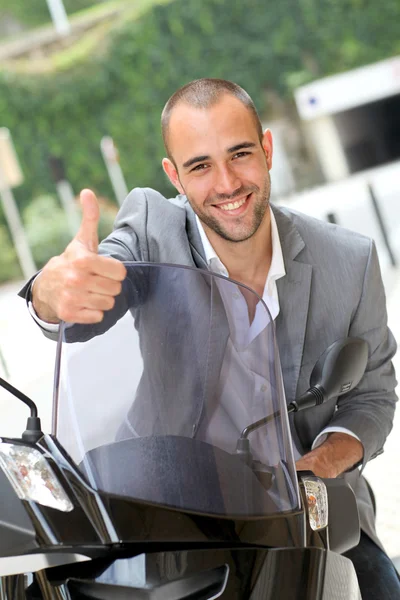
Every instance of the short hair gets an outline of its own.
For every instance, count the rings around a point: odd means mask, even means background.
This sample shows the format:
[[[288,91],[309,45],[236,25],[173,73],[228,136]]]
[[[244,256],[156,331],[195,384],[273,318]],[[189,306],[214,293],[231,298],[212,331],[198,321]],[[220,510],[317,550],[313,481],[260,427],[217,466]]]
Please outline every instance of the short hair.
[[[239,100],[252,114],[257,130],[260,141],[262,140],[263,134],[261,122],[256,108],[251,98],[247,92],[237,84],[227,80],[212,78],[202,78],[188,83],[176,91],[167,102],[162,112],[161,119],[161,127],[164,144],[168,157],[173,161],[168,143],[169,124],[172,112],[179,103],[183,102],[194,108],[208,108],[216,104],[224,94],[230,94]]]

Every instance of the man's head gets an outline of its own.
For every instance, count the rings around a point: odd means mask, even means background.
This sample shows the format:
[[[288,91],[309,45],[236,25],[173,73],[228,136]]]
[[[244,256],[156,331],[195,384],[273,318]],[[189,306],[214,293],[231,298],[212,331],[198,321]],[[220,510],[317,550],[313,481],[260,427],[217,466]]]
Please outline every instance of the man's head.
[[[244,241],[254,235],[263,221],[268,205],[270,190],[269,170],[272,163],[272,139],[269,131],[263,132],[257,112],[249,95],[239,86],[231,82],[217,79],[201,79],[188,84],[176,92],[167,103],[162,114],[162,131],[168,157],[163,160],[163,167],[170,180],[180,193],[186,194],[190,204],[205,226],[227,240],[234,242]]]
[[[219,79],[205,79],[207,78],[193,81],[187,84],[175,92],[167,102],[163,110],[161,118],[161,124],[163,140],[168,157],[173,161],[173,157],[169,147],[169,123],[172,112],[177,105],[182,102],[199,109],[206,109],[211,107],[217,103],[224,94],[229,94],[239,100],[244,106],[248,108],[254,119],[254,123],[261,142],[263,135],[262,126],[255,106],[250,96],[245,90],[235,83],[230,81]]]

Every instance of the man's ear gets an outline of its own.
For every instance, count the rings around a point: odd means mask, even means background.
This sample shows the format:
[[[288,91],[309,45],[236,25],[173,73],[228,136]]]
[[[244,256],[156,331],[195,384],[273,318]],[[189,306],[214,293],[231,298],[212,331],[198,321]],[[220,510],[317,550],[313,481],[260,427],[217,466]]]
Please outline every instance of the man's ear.
[[[181,185],[176,167],[170,159],[164,158],[162,161],[162,166],[165,172],[173,186],[177,189],[180,194],[185,194],[183,187]]]
[[[271,170],[272,166],[273,145],[273,141],[271,131],[268,129],[266,129],[263,135],[262,144],[266,156],[267,162],[268,170]]]

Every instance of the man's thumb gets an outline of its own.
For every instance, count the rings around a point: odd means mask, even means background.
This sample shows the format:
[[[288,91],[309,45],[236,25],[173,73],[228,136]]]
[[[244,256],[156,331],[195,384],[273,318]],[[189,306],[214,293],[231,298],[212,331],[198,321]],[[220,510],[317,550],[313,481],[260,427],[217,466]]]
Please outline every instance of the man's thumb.
[[[95,195],[90,189],[83,189],[80,194],[80,199],[82,210],[82,221],[78,232],[75,237],[75,238],[84,245],[91,251],[97,253],[98,247],[98,226],[100,215],[99,205]]]

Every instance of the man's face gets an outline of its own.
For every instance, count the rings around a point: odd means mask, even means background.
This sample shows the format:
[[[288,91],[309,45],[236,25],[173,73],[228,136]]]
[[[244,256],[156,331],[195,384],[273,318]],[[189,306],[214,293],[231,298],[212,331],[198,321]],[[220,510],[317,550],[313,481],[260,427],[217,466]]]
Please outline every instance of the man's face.
[[[254,235],[263,221],[268,205],[270,193],[270,182],[269,171],[272,155],[272,140],[268,130],[264,135],[263,142],[260,141],[257,128],[252,113],[235,97],[226,94],[212,107],[205,109],[197,109],[182,103],[175,107],[170,119],[168,143],[175,164],[165,158],[163,162],[163,167],[174,186],[182,193],[186,195],[193,209],[204,225],[225,239],[234,242],[244,241]]]

